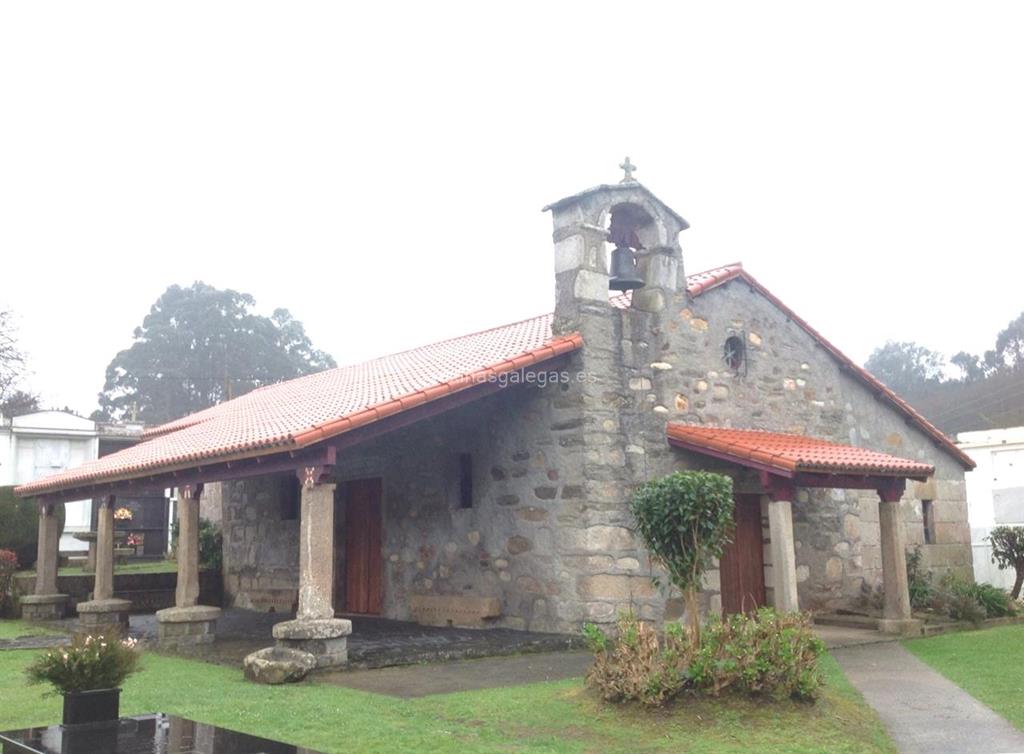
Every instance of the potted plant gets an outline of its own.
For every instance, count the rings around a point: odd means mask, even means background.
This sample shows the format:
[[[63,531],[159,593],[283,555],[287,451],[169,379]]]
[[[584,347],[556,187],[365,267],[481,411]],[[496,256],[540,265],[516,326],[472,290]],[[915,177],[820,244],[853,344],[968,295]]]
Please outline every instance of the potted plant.
[[[134,533],[129,533],[126,540],[126,546],[133,549],[135,555],[137,556],[143,554],[144,538],[144,534]]]
[[[63,697],[63,725],[75,725],[118,720],[120,687],[126,677],[139,669],[139,650],[135,639],[113,635],[76,635],[70,645],[50,649],[38,656],[25,671],[31,683],[49,682]]]

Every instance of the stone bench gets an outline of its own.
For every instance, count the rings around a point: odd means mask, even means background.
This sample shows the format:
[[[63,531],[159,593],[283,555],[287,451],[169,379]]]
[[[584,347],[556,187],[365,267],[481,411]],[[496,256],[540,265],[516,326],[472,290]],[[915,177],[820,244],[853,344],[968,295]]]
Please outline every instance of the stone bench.
[[[496,597],[476,597],[460,595],[413,595],[410,601],[410,608],[415,621],[422,625],[437,626],[449,626],[469,628],[481,628],[487,626],[487,621],[499,618],[501,614],[501,601]]]

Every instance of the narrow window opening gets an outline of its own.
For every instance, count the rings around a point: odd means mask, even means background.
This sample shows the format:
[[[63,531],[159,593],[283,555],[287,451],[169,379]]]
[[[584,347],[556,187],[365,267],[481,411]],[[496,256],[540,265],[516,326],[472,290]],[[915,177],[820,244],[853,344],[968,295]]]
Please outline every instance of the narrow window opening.
[[[459,471],[460,475],[459,496],[459,507],[463,509],[473,508],[472,470],[472,459],[471,454],[467,453],[459,454]]]
[[[279,502],[280,520],[284,521],[297,520],[299,517],[300,505],[300,496],[301,492],[298,478],[294,475],[282,476],[279,488]]]
[[[933,501],[929,500],[922,500],[922,513],[924,532],[924,540],[925,544],[936,544],[934,517]]]

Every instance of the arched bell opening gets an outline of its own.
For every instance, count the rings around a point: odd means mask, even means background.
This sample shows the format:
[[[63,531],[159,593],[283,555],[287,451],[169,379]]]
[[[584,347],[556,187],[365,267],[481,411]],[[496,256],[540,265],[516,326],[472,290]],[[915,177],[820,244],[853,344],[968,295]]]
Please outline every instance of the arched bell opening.
[[[657,238],[652,216],[640,206],[630,203],[614,205],[606,215],[606,226],[607,233],[606,252],[608,256],[609,290],[623,292],[644,287],[645,282],[637,266],[637,253],[648,247],[649,243]]]

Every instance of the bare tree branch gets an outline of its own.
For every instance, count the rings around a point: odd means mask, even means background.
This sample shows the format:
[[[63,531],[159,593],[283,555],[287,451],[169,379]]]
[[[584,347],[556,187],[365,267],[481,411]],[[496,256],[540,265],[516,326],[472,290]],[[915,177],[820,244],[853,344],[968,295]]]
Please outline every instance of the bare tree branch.
[[[9,310],[0,310],[0,402],[7,398],[26,371],[26,361],[24,352],[18,347],[16,322],[13,313]]]

